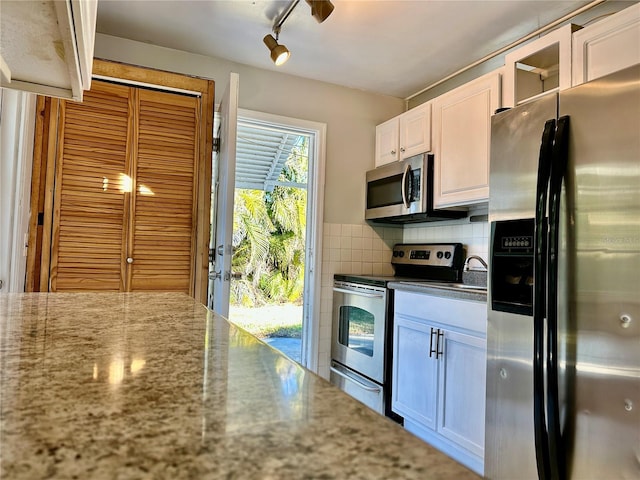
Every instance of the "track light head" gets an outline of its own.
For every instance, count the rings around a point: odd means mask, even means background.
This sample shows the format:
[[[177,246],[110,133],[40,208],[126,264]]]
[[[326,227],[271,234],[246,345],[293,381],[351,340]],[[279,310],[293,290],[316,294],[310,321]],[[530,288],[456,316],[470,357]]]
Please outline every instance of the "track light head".
[[[263,40],[265,44],[270,51],[270,55],[272,60],[277,67],[283,64],[288,60],[290,56],[290,52],[287,47],[283,45],[278,43],[277,39],[272,36],[271,34],[267,34]]]
[[[310,5],[311,9],[312,16],[316,19],[318,23],[321,23],[328,18],[334,9],[334,5],[328,0],[305,0]]]
[[[301,0],[291,0],[287,7],[280,13],[276,19],[272,30],[275,35],[275,39],[270,33],[263,38],[264,43],[270,51],[271,58],[275,65],[279,66],[285,63],[290,58],[290,51],[284,45],[278,44],[278,39],[282,26],[292,12]],[[310,5],[312,15],[320,24],[331,14],[334,9],[333,4],[328,0],[305,0]]]

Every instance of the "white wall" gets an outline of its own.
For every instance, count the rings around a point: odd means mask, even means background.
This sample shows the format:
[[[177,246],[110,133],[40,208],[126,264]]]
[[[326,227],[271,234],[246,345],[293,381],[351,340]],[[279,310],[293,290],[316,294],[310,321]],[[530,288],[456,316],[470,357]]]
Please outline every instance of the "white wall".
[[[239,106],[246,109],[325,123],[327,128],[324,221],[334,223],[363,224],[365,171],[374,167],[375,126],[405,110],[402,99],[367,92],[244,65],[217,58],[203,56],[105,35],[96,34],[95,57],[213,79],[216,83],[216,102],[220,97],[228,81],[230,71],[238,73],[240,78]],[[286,64],[282,71],[286,73]]]

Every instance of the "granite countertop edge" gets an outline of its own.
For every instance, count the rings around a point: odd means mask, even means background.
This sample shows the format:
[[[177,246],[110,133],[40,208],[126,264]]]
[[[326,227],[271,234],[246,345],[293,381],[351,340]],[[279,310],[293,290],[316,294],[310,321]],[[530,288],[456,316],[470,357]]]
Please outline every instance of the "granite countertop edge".
[[[302,479],[313,478],[338,479],[476,479],[476,474],[335,387],[184,294],[118,294],[67,293],[61,294],[0,294],[0,351],[2,400],[0,407],[0,478],[172,478]]]

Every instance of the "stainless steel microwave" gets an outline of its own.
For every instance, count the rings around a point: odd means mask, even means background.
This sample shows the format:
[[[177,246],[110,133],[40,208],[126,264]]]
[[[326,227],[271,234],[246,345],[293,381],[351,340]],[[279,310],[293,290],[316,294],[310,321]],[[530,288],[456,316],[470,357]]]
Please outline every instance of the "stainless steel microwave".
[[[365,219],[370,221],[384,223],[405,223],[424,222],[466,217],[466,211],[458,210],[437,210],[433,208],[433,194],[434,158],[432,154],[421,154],[398,162],[394,162],[366,172],[366,204]]]

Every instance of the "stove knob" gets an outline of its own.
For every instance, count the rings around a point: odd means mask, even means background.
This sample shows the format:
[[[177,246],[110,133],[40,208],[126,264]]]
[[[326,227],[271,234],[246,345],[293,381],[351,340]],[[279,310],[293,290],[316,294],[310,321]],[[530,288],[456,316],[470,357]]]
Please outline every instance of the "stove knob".
[[[444,255],[445,259],[450,259],[451,257],[451,253],[450,251],[446,251]]]
[[[400,258],[404,257],[405,253],[404,251],[400,251],[399,254]]]
[[[398,251],[394,250],[393,253],[393,257],[398,257],[399,253]]]
[[[438,251],[436,255],[438,259],[442,259],[443,257],[443,253],[442,251]]]

